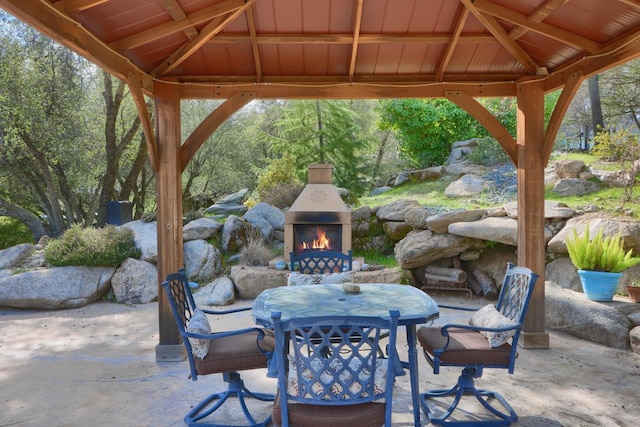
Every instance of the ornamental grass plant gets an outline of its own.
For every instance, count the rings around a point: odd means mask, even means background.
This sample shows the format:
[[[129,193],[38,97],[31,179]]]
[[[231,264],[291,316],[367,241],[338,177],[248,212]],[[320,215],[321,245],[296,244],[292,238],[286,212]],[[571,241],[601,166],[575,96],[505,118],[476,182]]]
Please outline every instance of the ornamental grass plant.
[[[602,228],[591,240],[590,235],[589,226],[587,225],[583,234],[580,236],[574,228],[573,234],[566,242],[570,258],[577,269],[582,270],[608,272],[621,272],[626,269],[640,263],[640,257],[636,257],[632,256],[632,249],[625,252],[620,231],[617,235],[604,237],[604,231]]]

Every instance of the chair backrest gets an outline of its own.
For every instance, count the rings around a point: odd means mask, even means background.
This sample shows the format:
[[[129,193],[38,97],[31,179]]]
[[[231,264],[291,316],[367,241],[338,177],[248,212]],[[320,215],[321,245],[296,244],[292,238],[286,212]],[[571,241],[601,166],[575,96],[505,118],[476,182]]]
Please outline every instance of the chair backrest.
[[[290,251],[290,271],[297,271],[302,274],[316,274],[333,273],[352,270],[352,250],[345,254],[341,252],[328,250],[307,250],[295,255]]]
[[[508,262],[507,268],[500,292],[496,307],[503,315],[515,323],[523,323],[524,319],[538,276],[528,268],[524,267],[518,267]]]
[[[337,316],[280,320],[280,312],[272,313],[276,339],[276,356],[278,367],[278,385],[282,417],[282,425],[289,425],[288,416],[288,401],[322,406],[353,405],[385,399],[385,425],[391,425],[392,392],[396,367],[400,366],[395,348],[399,311],[390,311],[390,320],[379,318]],[[389,332],[389,352],[388,359],[379,358],[377,350],[381,333],[386,328]]]
[[[188,324],[194,313],[196,306],[189,285],[187,276],[182,272],[167,275],[162,285],[165,291],[185,347],[190,365],[192,379],[196,381],[197,373],[192,348],[186,332]]]

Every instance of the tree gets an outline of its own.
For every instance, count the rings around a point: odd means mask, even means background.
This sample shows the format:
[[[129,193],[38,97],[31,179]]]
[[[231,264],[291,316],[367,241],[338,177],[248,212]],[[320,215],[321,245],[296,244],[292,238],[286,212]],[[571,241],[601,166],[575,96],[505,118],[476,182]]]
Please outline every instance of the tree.
[[[380,123],[381,129],[394,131],[398,134],[400,141],[400,154],[415,167],[422,168],[443,164],[449,155],[452,143],[459,140],[464,140],[487,135],[486,131],[479,123],[463,110],[448,100],[442,99],[402,99],[380,101],[381,116]]]
[[[337,101],[325,100],[288,102],[288,108],[284,109],[282,118],[277,123],[276,134],[271,135],[272,146],[276,154],[290,153],[295,160],[296,169],[301,180],[305,180],[308,164],[317,163],[330,163],[334,165],[334,181],[337,186],[348,188],[359,195],[366,187],[365,173],[367,169],[367,159],[362,155],[370,150],[371,141],[364,138],[356,125],[356,116],[346,101]]]
[[[592,127],[594,135],[605,130],[605,126],[602,109],[599,84],[599,77],[600,76],[596,75],[588,79],[589,97],[590,98],[592,122]]]

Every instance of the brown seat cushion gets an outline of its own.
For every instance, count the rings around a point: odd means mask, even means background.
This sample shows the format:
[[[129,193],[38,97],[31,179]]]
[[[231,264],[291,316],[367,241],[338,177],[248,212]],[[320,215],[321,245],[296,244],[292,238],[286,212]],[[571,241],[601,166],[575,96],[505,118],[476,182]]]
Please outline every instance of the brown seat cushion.
[[[239,371],[251,369],[264,368],[267,366],[267,357],[258,349],[257,342],[257,332],[251,332],[243,334],[211,340],[209,350],[204,359],[195,358],[196,371],[199,375],[203,375],[233,371]],[[266,337],[260,341],[260,346],[263,351],[269,352],[274,350],[275,346],[275,342],[273,332],[269,330],[265,330]]]
[[[289,402],[288,406],[289,422],[289,427],[379,427],[384,424],[385,414],[385,404],[381,402],[376,404],[372,402],[353,405],[327,406],[297,403]],[[278,426],[282,425],[282,421],[280,401],[280,396],[278,395],[274,403],[272,414],[272,420]]]
[[[506,343],[498,347],[491,348],[488,340],[478,332],[462,329],[456,329],[452,328],[448,329],[450,340],[447,350],[440,356],[440,360],[445,363],[466,364],[488,364],[508,366],[511,349],[511,345]],[[441,333],[439,327],[426,327],[418,330],[417,335],[418,340],[422,346],[429,354],[433,355],[433,350],[443,348],[446,344],[447,339]]]

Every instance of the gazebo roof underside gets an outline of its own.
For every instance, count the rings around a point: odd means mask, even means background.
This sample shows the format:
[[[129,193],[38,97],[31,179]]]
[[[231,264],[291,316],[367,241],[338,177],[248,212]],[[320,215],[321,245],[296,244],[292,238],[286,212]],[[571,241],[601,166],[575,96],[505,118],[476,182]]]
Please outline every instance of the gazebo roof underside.
[[[640,56],[640,0],[218,0],[0,0],[0,6],[35,28],[84,56],[115,75],[138,85],[151,95],[154,80],[181,83],[183,97],[206,98],[228,98],[235,93],[249,91],[262,98],[311,98],[318,97],[355,98],[420,97],[441,96],[445,90],[464,90],[472,96],[513,96],[518,82],[543,78],[547,91],[562,87],[572,73],[579,72],[588,76]]]

